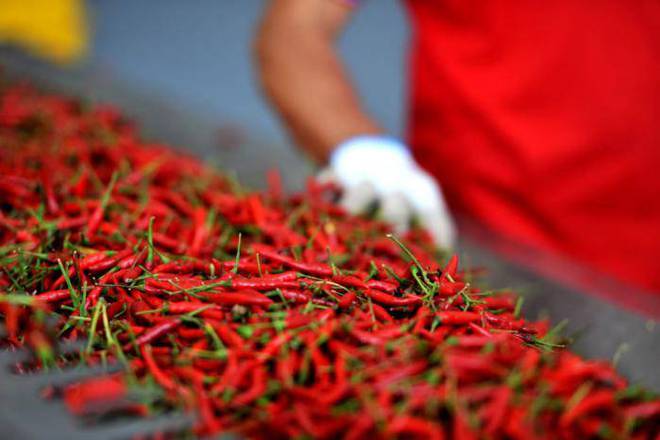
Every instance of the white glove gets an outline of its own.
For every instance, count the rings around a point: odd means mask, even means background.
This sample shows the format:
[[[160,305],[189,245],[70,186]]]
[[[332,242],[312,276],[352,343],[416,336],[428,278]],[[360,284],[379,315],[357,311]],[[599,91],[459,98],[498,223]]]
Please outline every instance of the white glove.
[[[432,177],[417,165],[407,147],[395,139],[379,136],[359,136],[341,143],[331,154],[329,166],[318,175],[320,181],[331,181],[339,185],[344,190],[340,204],[350,213],[363,213],[375,200],[379,203],[382,217],[393,225],[398,234],[407,230],[412,217],[416,216],[433,237],[436,244],[446,247],[452,247],[455,239],[455,227],[438,184]]]

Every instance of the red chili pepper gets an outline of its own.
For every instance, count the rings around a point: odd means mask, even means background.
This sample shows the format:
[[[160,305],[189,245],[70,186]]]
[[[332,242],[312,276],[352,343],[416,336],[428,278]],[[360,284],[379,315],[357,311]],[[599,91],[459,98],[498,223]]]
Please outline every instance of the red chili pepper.
[[[368,287],[366,283],[360,279],[354,276],[338,275],[332,276],[332,281],[336,283],[340,284],[346,287],[350,287],[360,289],[365,289]]]
[[[295,277],[286,276],[282,278],[276,275],[260,278],[252,278],[248,279],[244,278],[233,278],[229,280],[229,286],[234,288],[241,289],[268,290],[272,290],[280,288],[285,288],[294,289],[300,287],[299,283],[295,281]]]
[[[71,412],[78,415],[93,411],[93,410],[114,404],[126,397],[128,390],[121,376],[115,375],[89,379],[82,382],[69,385],[63,390],[64,401]]]
[[[372,300],[376,302],[387,306],[396,307],[401,307],[414,306],[418,305],[422,303],[422,299],[419,297],[411,295],[402,298],[391,295],[372,289],[368,289],[364,291],[365,295],[372,299]]]
[[[88,223],[87,217],[82,216],[78,217],[67,218],[60,220],[57,224],[57,229],[59,230],[72,229],[76,229],[81,227]]]
[[[107,260],[113,258],[105,252],[98,252],[91,254],[87,255],[81,259],[80,264],[80,268],[84,270],[97,265]]]
[[[258,306],[269,306],[273,301],[256,290],[248,289],[243,289],[235,292],[223,292],[207,293],[202,295],[204,298],[212,303],[220,305],[235,305]]]
[[[449,282],[444,280],[440,282],[439,290],[439,294],[446,297],[455,295],[465,288],[465,282]]]
[[[89,219],[87,226],[87,232],[90,237],[93,237],[104,216],[104,212],[112,192],[114,185],[114,180],[111,181],[106,192],[98,203],[95,209]]]
[[[164,309],[168,312],[172,314],[185,314],[198,311],[201,309],[207,308],[210,306],[205,303],[196,301],[192,302],[185,301],[183,302],[168,302],[164,304]]]
[[[587,413],[601,409],[610,409],[614,403],[614,393],[609,390],[600,390],[586,396],[561,415],[560,420],[560,426],[565,429],[569,427],[574,422]]]
[[[447,355],[447,361],[451,372],[457,376],[466,379],[472,376],[493,378],[503,376],[506,372],[506,370],[493,363],[489,358],[476,354],[472,354],[452,352]]]
[[[387,310],[383,307],[377,304],[372,304],[371,306],[377,319],[382,322],[386,322],[387,323],[392,321],[392,317]]]
[[[450,259],[444,269],[443,273],[443,277],[451,277],[451,279],[455,279],[456,277],[458,265],[458,257],[455,253]]]
[[[309,302],[313,298],[308,294],[302,291],[291,290],[282,288],[278,290],[284,298],[288,301],[292,301],[298,304],[303,304]]]
[[[135,345],[139,347],[146,344],[149,344],[164,335],[177,328],[181,323],[180,319],[169,319],[153,327],[146,331],[135,340]],[[122,348],[125,350],[129,350],[132,346],[131,344],[127,344]]]
[[[10,304],[4,304],[5,327],[8,341],[14,344],[18,345],[19,343],[18,337],[19,329],[19,323],[22,313],[21,309],[14,305]],[[3,311],[2,304],[0,303],[0,311]]]
[[[343,295],[338,304],[338,306],[342,309],[346,309],[350,307],[357,298],[357,297],[356,293],[351,291]]]
[[[205,337],[206,333],[203,329],[195,328],[179,327],[177,330],[177,334],[184,339],[189,340],[197,340],[201,338]]]
[[[160,385],[167,390],[172,391],[176,389],[176,385],[174,381],[158,367],[158,366],[152,355],[151,347],[149,345],[141,347],[141,354],[147,368],[152,375],[156,381]]]
[[[39,300],[49,303],[53,302],[57,302],[71,299],[71,292],[67,289],[61,289],[45,292],[40,293],[34,296]]]
[[[435,314],[435,317],[439,319],[441,324],[448,325],[465,325],[470,323],[481,322],[482,316],[478,313],[467,311],[440,311]]]
[[[95,255],[93,259],[91,254],[89,257],[89,260],[84,259],[81,263],[81,268],[90,272],[93,273],[101,272],[109,269],[115,266],[117,262],[128,256],[132,254],[132,251],[128,249],[121,251],[112,256],[106,256],[105,258],[101,257],[105,254],[101,253]]]
[[[378,280],[369,280],[366,284],[368,288],[372,289],[381,290],[387,293],[393,294],[396,291],[398,287],[396,284],[389,282]]]
[[[255,246],[254,249],[256,253],[264,258],[273,260],[293,269],[297,270],[304,273],[321,276],[329,276],[333,273],[332,268],[324,264],[318,263],[302,263],[285,256],[283,256],[274,251],[262,246]]]
[[[127,256],[118,261],[116,267],[120,269],[125,269],[132,268],[143,262],[147,255],[146,248],[143,248],[138,254]]]
[[[647,401],[649,402],[637,403],[632,405],[624,409],[624,414],[627,419],[638,419],[642,418],[647,419],[651,419],[660,417],[660,401]]]
[[[415,438],[423,438],[431,440],[442,440],[445,438],[443,430],[437,424],[427,420],[410,416],[399,416],[394,418],[389,426],[389,431],[392,436],[405,436],[406,434]]]
[[[477,437],[473,431],[470,427],[467,420],[467,416],[462,410],[458,409],[454,417],[453,436],[454,440],[477,440]]]
[[[46,201],[46,206],[50,214],[57,214],[59,210],[59,205],[57,201],[53,184],[50,174],[45,169],[40,173],[40,177],[43,191]]]
[[[157,232],[153,232],[153,239],[154,245],[167,249],[173,252],[181,253],[184,249],[184,245],[180,242],[175,239],[168,236],[164,234]]]
[[[222,320],[226,319],[226,313],[223,311],[219,309],[214,307],[215,308],[209,308],[202,310],[199,314],[199,316],[205,319],[213,319],[222,321]]]
[[[266,360],[274,355],[292,336],[287,333],[282,333],[270,341],[261,351],[258,356],[262,360]]]
[[[194,256],[198,256],[200,252],[202,244],[206,240],[208,233],[205,223],[207,214],[205,209],[199,206],[194,212],[193,221],[194,219],[194,226],[193,235],[189,249],[189,253]]]
[[[485,433],[495,434],[501,427],[505,421],[506,414],[508,409],[508,404],[512,395],[511,389],[507,386],[501,386],[495,390],[491,402],[487,408],[485,417],[487,421],[485,428]]]

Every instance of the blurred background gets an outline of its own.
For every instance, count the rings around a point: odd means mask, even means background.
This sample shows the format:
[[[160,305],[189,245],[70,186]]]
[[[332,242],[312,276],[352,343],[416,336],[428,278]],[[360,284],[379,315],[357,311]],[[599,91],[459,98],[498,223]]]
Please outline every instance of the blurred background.
[[[149,136],[186,147],[227,169],[234,170],[245,183],[255,186],[263,184],[263,171],[271,167],[286,168],[285,181],[290,190],[300,187],[309,171],[309,166],[292,147],[281,127],[260,94],[255,82],[250,50],[251,40],[265,0],[201,0],[190,2],[171,0],[114,1],[92,0],[81,2],[57,0],[50,5],[69,3],[86,9],[88,29],[79,29],[68,19],[53,26],[47,17],[31,17],[37,29],[48,25],[53,31],[43,37],[52,42],[67,35],[65,28],[77,30],[88,43],[86,49],[64,39],[60,44],[71,48],[72,57],[56,62],[57,48],[50,47],[36,52],[34,45],[26,46],[25,41],[0,44],[0,62],[14,73],[29,71],[29,76],[42,75],[46,82],[93,100],[116,102],[126,112],[140,120]],[[340,43],[342,53],[368,108],[391,133],[401,134],[404,127],[405,104],[407,24],[402,5],[394,0],[366,1]],[[140,110],[155,103],[163,114],[156,125]],[[0,0],[0,6],[4,3],[25,5],[31,1],[15,0]],[[246,164],[245,156],[251,156],[255,159]],[[29,51],[17,51],[19,45]]]

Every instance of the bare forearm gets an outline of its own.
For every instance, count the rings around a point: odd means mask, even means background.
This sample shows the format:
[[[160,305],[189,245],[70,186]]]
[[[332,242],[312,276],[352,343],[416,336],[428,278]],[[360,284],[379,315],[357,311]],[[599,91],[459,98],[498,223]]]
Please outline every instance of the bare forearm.
[[[294,20],[289,18],[290,14],[284,18],[272,11],[266,15],[256,42],[257,66],[264,91],[279,112],[295,141],[317,160],[325,161],[333,148],[343,140],[357,135],[378,133],[382,130],[362,109],[357,95],[341,63],[334,47],[335,21],[341,22],[345,17],[329,18],[327,14],[318,22],[308,19]],[[342,11],[333,9],[327,13],[340,15]],[[329,8],[337,8],[336,4]]]

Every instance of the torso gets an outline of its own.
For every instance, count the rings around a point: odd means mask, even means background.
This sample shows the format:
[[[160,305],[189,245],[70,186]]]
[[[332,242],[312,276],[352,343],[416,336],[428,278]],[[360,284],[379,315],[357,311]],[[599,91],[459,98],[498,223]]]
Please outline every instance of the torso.
[[[564,253],[623,279],[660,291],[660,137],[660,2],[653,0],[624,0],[531,2],[523,0],[493,1],[460,0],[408,0],[415,30],[413,38],[410,142],[420,163],[440,180],[451,207],[506,235],[545,249]]]

